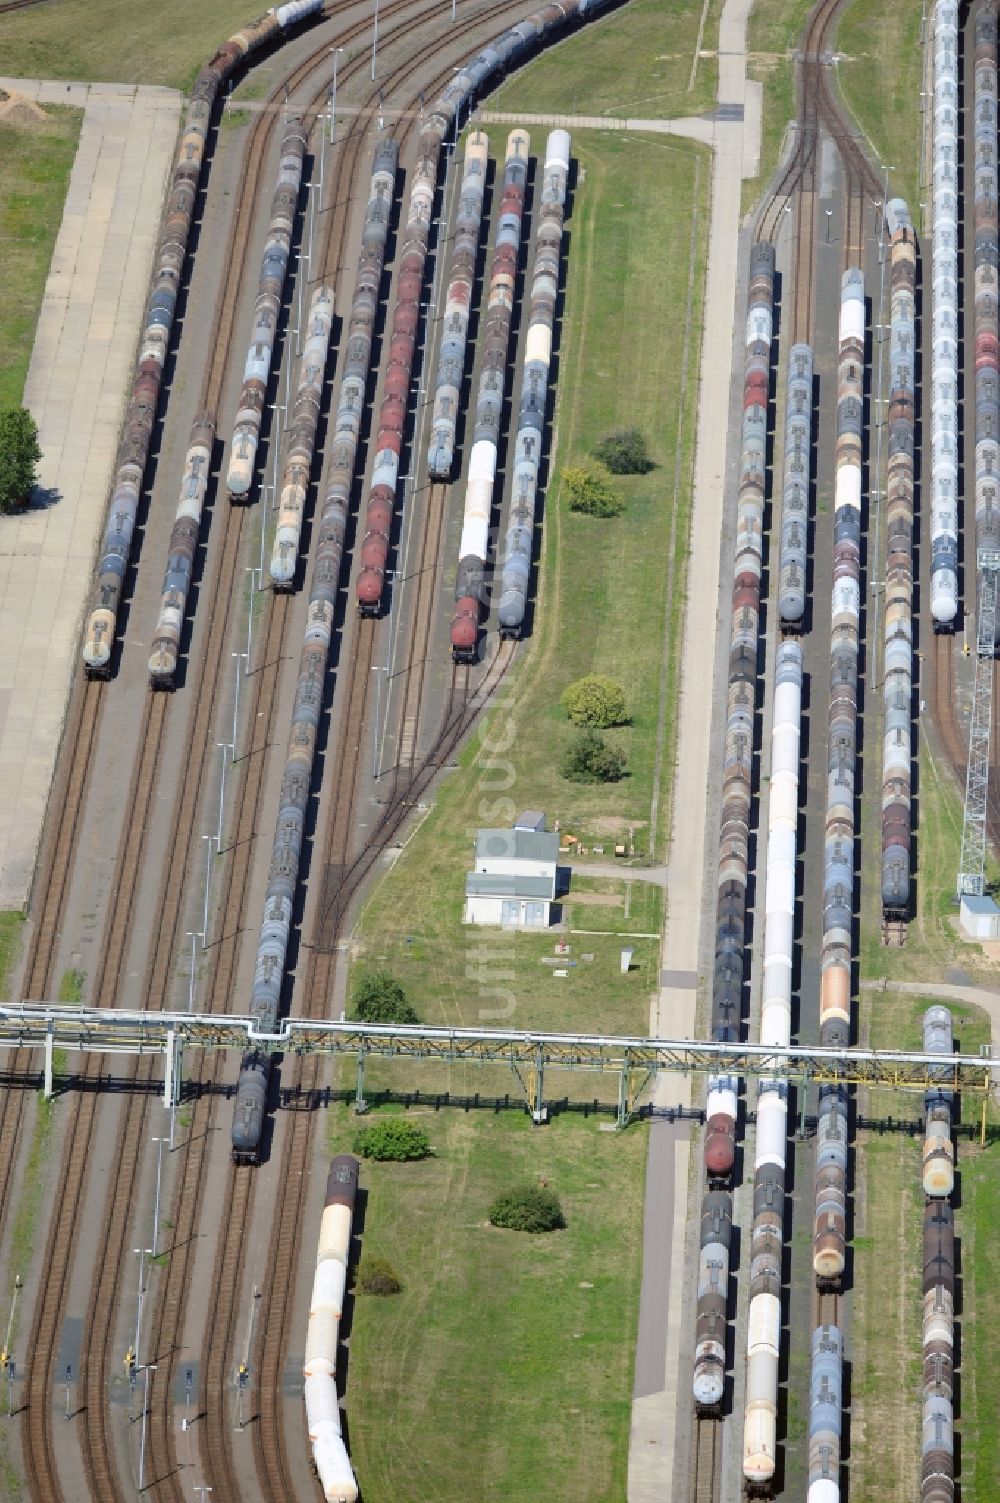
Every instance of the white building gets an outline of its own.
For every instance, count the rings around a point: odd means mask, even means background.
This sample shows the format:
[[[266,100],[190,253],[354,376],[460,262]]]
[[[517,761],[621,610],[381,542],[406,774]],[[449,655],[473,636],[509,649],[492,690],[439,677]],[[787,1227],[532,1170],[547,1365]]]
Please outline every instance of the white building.
[[[545,928],[551,923],[551,908],[556,896],[559,836],[537,828],[527,829],[516,827],[507,829],[483,829],[477,832],[475,851],[475,870],[466,876],[465,923],[525,928]]]
[[[990,940],[1000,938],[1000,909],[992,897],[982,896],[962,895],[960,907],[960,918],[963,931],[972,938]]]

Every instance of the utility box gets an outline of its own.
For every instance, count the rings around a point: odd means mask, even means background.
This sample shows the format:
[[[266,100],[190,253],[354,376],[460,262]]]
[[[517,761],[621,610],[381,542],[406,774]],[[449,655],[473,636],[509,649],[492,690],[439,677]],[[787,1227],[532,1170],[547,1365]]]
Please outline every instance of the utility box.
[[[982,940],[992,940],[1000,938],[1000,908],[992,897],[982,896],[963,895],[961,899],[960,914],[962,928],[969,937]]]

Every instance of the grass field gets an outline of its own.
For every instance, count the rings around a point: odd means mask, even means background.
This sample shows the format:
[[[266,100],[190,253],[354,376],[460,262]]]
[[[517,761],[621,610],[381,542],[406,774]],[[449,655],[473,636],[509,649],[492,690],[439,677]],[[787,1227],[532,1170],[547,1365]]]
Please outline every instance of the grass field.
[[[268,7],[262,0],[215,0],[208,6],[201,0],[171,0],[168,14],[157,5],[135,5],[126,0],[62,0],[57,4],[41,6],[0,18],[0,51],[6,76],[165,85],[188,90],[202,64],[240,25],[261,15]]]
[[[923,74],[923,51],[920,44],[922,7],[911,0],[851,0],[840,20],[837,39],[839,53],[838,76],[841,92],[879,161],[893,169],[889,175],[890,192],[906,198],[916,225],[920,223],[921,110],[920,102]]]
[[[367,1503],[497,1503],[504,1499],[618,1503],[625,1495],[633,1336],[637,1317],[645,1133],[609,1134],[565,1117],[541,1131],[516,1118],[446,1112],[422,1119],[436,1151],[432,1159],[411,1165],[363,1163],[362,1184],[368,1195],[361,1255],[388,1257],[404,1287],[396,1298],[357,1297],[354,1309],[346,1402],[352,1459]],[[487,1208],[501,1189],[542,1176],[559,1195],[568,1225],[564,1231],[535,1237],[491,1228]],[[331,1150],[347,1149],[354,1126],[345,1112],[332,1114]]]
[[[633,0],[625,8],[593,24],[537,58],[488,99],[489,109],[558,112],[651,118],[669,118],[698,114],[715,103],[718,73],[716,55],[722,0]],[[627,48],[628,69],[619,65]]]
[[[24,919],[22,913],[15,911],[0,911],[0,1000],[7,1000],[9,996],[9,975],[19,956],[22,939]]]
[[[62,217],[66,191],[79,140],[82,111],[54,107],[48,110],[49,121],[29,128],[0,124],[0,237],[4,244],[4,286],[0,309],[0,409],[20,405],[52,252]]]

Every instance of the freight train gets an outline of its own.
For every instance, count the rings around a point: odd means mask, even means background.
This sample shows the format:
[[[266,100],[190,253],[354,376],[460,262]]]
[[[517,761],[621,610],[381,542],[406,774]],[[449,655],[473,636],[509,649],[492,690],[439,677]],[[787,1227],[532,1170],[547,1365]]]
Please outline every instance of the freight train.
[[[548,393],[571,145],[570,135],[560,128],[549,133],[544,161],[541,202],[533,217],[536,225],[529,319],[519,407],[512,493],[505,544],[498,615],[501,638],[519,637],[523,626],[531,565],[536,502]]]
[[[831,608],[831,685],[828,717],[827,788],[824,855],[824,900],[820,993],[820,1044],[841,1049],[850,1043],[851,964],[853,951],[855,792],[858,733],[858,671],[861,589],[862,474],[864,417],[865,319],[864,279],[859,268],[849,268],[842,277],[838,362],[833,584]],[[848,1122],[847,1092],[841,1086],[821,1087],[817,1130],[813,1266],[820,1289],[839,1289],[846,1259],[846,1185]]]
[[[286,451],[275,536],[270,564],[271,583],[275,590],[289,590],[293,587],[299,559],[299,548],[330,342],[334,305],[334,289],[322,285],[313,292],[310,302],[291,421],[286,432]]]
[[[890,247],[890,314],[889,435],[883,688],[884,731],[883,735],[881,885],[882,918],[886,939],[892,936],[892,926],[904,924],[910,915],[910,895],[913,627],[914,431],[916,411],[915,367],[915,304],[916,244],[908,209],[903,199],[892,199],[885,208]]]
[[[93,605],[86,625],[82,656],[88,677],[109,677],[113,643],[142,484],[191,229],[208,136],[218,92],[248,58],[301,21],[320,12],[324,0],[295,0],[269,11],[233,35],[198,74],[188,106],[161,227],[135,373],[117,457],[114,487],[97,567]]]
[[[934,1087],[925,1094],[926,1131],[922,1157],[922,1186],[926,1197],[923,1233],[923,1325],[921,1503],[954,1503],[954,1435],[955,1280],[954,1218],[949,1199],[954,1189],[954,1149],[952,1137],[953,1092]],[[948,1009],[940,1005],[929,1008],[923,1019],[924,1052],[949,1054],[953,1045],[952,1020]]]
[[[250,500],[267,386],[269,381],[300,189],[307,138],[300,121],[287,124],[281,144],[278,173],[262,258],[252,328],[231,444],[226,482],[229,500],[238,504]]]
[[[776,1465],[784,1206],[787,1132],[787,1082],[763,1076],[758,1091],[754,1178],[743,1461],[744,1482],[748,1495],[771,1493]],[[786,1049],[790,1041],[803,662],[802,648],[795,640],[781,643],[776,658],[764,897],[764,969],[760,1043]]]
[[[809,513],[813,412],[813,351],[807,343],[797,343],[790,350],[786,390],[785,433],[783,457],[778,609],[782,630],[801,631],[805,618],[806,588],[809,535]]]
[[[932,207],[933,261],[931,359],[932,452],[931,457],[931,612],[935,631],[952,630],[958,608],[958,480],[959,463],[958,402],[959,291],[958,286],[959,214],[959,0],[937,0],[934,15],[934,44]]]
[[[181,636],[200,532],[200,523],[209,481],[215,437],[215,424],[212,414],[205,411],[196,418],[191,431],[181,484],[180,496],[168,548],[168,556],[159,611],[148,664],[151,686],[155,689],[173,689],[179,660]]]
[[[303,1371],[307,1428],[314,1464],[326,1503],[356,1503],[359,1491],[343,1438],[336,1377],[339,1336],[350,1257],[352,1225],[359,1178],[359,1162],[347,1154],[333,1158],[328,1175],[311,1298]]]
[[[727,712],[718,869],[717,921],[712,996],[712,1037],[719,1042],[737,1041],[741,1025],[756,692],[766,450],[773,323],[775,259],[772,247],[758,243],[752,247],[744,348],[743,409],[727,694]],[[709,1078],[703,1153],[708,1190],[702,1206],[703,1258],[707,1225],[724,1243],[724,1270],[715,1282],[699,1269],[693,1396],[699,1414],[718,1414],[724,1385],[727,1276],[733,1205],[729,1187],[734,1165],[738,1101],[736,1077],[724,1075]]]
[[[452,478],[458,412],[467,354],[467,338],[481,228],[489,145],[488,136],[477,129],[470,133],[465,147],[463,174],[451,255],[435,387],[434,405],[428,451],[428,473],[433,480],[446,481]]]
[[[330,472],[322,512],[319,543],[282,788],[282,809],[274,837],[251,1005],[259,1030],[269,1033],[277,1020],[294,892],[298,880],[304,810],[309,793],[332,627],[335,596],[369,368],[372,337],[397,158],[396,145],[383,141],[376,152],[377,184],[374,175],[349,326],[347,353],[336,418]],[[433,105],[421,131],[400,264],[397,319],[394,311],[393,334],[401,335],[395,350],[412,350],[428,234],[441,149],[469,103],[486,81],[574,23],[602,13],[610,0],[559,0],[534,12],[484,48],[452,78]],[[376,454],[375,473],[393,476],[392,490],[376,498],[373,484],[365,521],[359,580],[359,609],[376,614],[380,605],[399,456],[387,428],[391,461]],[[238,1162],[257,1162],[265,1115],[270,1056],[253,1050],[242,1060],[231,1138],[233,1158]],[[405,382],[398,371],[393,388],[407,401],[410,367],[407,362]]]
[[[484,334],[455,590],[455,608],[451,626],[451,643],[454,660],[473,663],[477,656],[480,604],[484,597],[484,578],[489,546],[490,523],[497,466],[516,277],[521,242],[530,147],[529,133],[516,128],[508,136],[484,322]]]
[[[487,81],[520,62],[527,54],[561,34],[570,26],[600,14],[611,0],[554,0],[517,23],[484,48],[451,79],[434,104],[421,132],[411,195],[416,192],[425,218],[406,224],[397,295],[398,329],[405,356],[410,321],[415,329],[426,260],[427,240],[442,143],[448,138],[472,100],[478,97]],[[402,439],[400,408],[394,396],[379,418],[377,450],[365,516],[360,572],[357,583],[357,607],[363,616],[377,616],[381,611]],[[403,414],[407,404],[412,358],[401,360],[394,382],[394,391],[401,389]],[[393,332],[397,333],[397,317],[394,309]]]
[[[368,380],[371,352],[398,159],[397,143],[383,140],[376,149],[362,235],[362,244],[345,343],[346,355],[335,418],[330,467],[319,523],[319,535],[283,777],[279,816],[274,835],[251,1001],[252,1014],[262,1031],[272,1032],[277,1020],[297,881],[344,547],[350,497]],[[250,1052],[242,1062],[232,1133],[232,1153],[236,1162],[256,1162],[264,1120],[270,1063],[266,1055]]]
[[[998,182],[997,149],[998,99],[997,46],[997,12],[994,4],[984,4],[975,21],[974,198],[975,474],[975,536],[978,561],[986,556],[1000,556],[1000,329],[998,325]]]

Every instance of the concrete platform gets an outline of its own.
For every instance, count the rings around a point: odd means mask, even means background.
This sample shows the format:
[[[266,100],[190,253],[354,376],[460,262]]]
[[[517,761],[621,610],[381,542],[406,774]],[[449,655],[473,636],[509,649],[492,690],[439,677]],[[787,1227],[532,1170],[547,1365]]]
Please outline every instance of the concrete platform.
[[[24,399],[38,423],[42,453],[36,499],[25,514],[0,520],[0,782],[5,794],[0,810],[0,909],[21,908],[28,896],[72,675],[79,670],[77,651],[80,622],[90,594],[93,561],[107,507],[116,449],[152,263],[165,184],[173,158],[181,103],[180,93],[162,88],[51,83],[2,78],[0,85],[43,103],[72,104],[86,111],[42,304]]]

